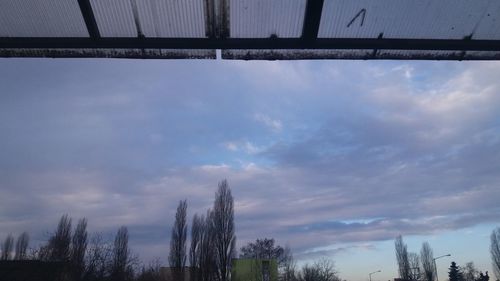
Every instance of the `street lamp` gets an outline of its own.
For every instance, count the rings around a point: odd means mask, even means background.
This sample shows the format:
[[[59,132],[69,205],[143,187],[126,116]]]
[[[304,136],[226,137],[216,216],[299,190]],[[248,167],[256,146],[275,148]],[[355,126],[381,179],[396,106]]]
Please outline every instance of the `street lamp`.
[[[377,270],[379,271],[376,271],[369,273],[369,280],[372,281],[371,279],[371,275],[377,273],[381,272],[381,270]]]
[[[436,263],[436,260],[443,257],[448,257],[452,255],[450,254],[445,254],[447,255],[438,256],[440,257],[433,258],[434,267],[436,275],[436,281],[440,281],[438,279],[438,275]]]

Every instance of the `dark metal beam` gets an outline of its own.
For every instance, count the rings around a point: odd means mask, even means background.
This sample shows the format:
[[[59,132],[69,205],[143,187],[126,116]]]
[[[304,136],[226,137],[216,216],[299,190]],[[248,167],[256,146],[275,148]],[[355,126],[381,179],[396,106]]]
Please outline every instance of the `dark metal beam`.
[[[224,39],[204,38],[88,38],[24,38],[2,37],[0,41],[0,48],[24,48],[47,49],[76,49],[87,48],[104,49],[109,48],[132,49],[334,49],[366,49],[371,50],[375,49],[384,50],[439,50],[462,51],[500,51],[500,40],[453,40],[431,39],[389,39],[385,38],[363,39],[342,38],[328,39],[305,40],[300,38],[278,38],[246,39],[228,38]]]
[[[316,39],[318,34],[320,23],[322,12],[324,0],[308,0],[306,6],[303,29],[302,34],[302,38],[308,40],[312,40]]]
[[[90,37],[94,39],[100,38],[100,34],[96,20],[89,0],[78,0],[78,3],[88,31]]]

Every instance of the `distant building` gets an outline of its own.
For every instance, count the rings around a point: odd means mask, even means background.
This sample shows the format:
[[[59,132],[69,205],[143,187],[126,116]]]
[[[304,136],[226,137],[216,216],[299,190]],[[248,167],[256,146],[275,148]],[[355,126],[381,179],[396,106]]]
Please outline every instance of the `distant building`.
[[[231,281],[278,281],[278,270],[277,261],[274,259],[233,259],[232,264],[232,270]]]
[[[8,261],[0,261],[0,281],[27,281],[25,280],[34,281],[63,281],[67,279],[66,272],[67,264],[60,262],[51,262],[32,260],[10,260]]]

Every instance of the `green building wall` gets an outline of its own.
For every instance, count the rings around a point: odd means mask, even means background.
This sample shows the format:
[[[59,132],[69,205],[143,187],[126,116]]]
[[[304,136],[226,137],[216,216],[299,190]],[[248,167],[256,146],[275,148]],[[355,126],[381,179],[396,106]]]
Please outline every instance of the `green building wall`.
[[[232,264],[232,273],[231,277],[232,281],[264,281],[262,271],[264,262],[269,264],[269,271],[270,277],[269,281],[278,281],[278,270],[277,261],[274,259],[233,259]]]

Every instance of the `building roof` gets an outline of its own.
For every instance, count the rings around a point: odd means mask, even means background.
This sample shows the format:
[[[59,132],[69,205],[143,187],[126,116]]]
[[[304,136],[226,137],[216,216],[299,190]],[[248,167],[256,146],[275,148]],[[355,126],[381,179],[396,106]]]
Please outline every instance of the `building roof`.
[[[281,0],[53,0],[49,1],[29,0],[1,0],[0,5],[0,57],[113,57],[136,58],[216,58],[216,50],[221,49],[221,59],[434,59],[463,60],[500,59],[500,0]]]

